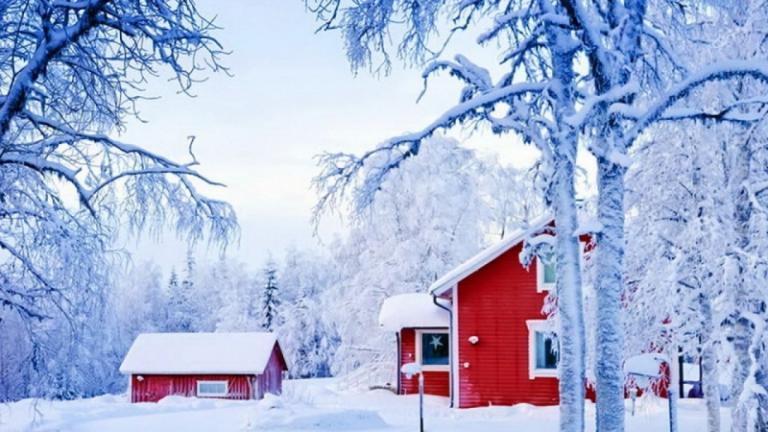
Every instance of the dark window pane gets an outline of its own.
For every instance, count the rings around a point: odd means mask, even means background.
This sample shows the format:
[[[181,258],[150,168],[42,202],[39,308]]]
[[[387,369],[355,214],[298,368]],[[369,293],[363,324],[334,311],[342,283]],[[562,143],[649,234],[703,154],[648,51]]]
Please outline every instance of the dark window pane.
[[[449,341],[448,334],[444,333],[421,333],[422,365],[449,365],[449,348],[448,343]]]
[[[536,357],[536,369],[557,369],[558,357],[555,347],[555,340],[550,335],[536,331],[535,335],[536,341],[535,351]]]

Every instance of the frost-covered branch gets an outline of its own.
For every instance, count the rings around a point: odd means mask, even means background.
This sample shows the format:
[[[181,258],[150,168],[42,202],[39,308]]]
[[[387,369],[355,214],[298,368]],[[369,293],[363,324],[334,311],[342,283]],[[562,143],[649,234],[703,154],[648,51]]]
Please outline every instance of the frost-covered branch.
[[[734,60],[720,62],[703,68],[696,73],[691,75],[681,82],[676,84],[660,96],[640,115],[631,129],[626,133],[625,140],[626,146],[631,146],[641,133],[657,120],[661,119],[665,112],[671,108],[675,103],[683,99],[696,89],[701,86],[711,82],[729,80],[729,79],[750,77],[763,82],[768,82],[768,63],[763,62]]]
[[[139,2],[127,0],[9,0],[0,4],[0,166],[0,303],[27,318],[69,314],[83,295],[98,291],[106,279],[116,237],[151,229],[154,234],[166,227],[192,242],[205,236],[222,247],[237,235],[237,220],[230,205],[197,192],[197,184],[221,186],[198,171],[198,161],[176,162],[152,150],[151,143],[129,144],[112,138],[137,111],[138,104],[153,98],[143,93],[149,79],[167,72],[183,92],[190,92],[193,84],[203,79],[203,71],[226,71],[219,61],[226,53],[212,34],[218,28],[198,11],[194,0],[150,0]]]
[[[399,136],[388,140],[374,149],[359,156],[343,153],[326,153],[317,158],[322,172],[312,181],[319,194],[319,199],[314,211],[316,220],[329,207],[337,206],[352,187],[354,209],[358,212],[366,208],[372,201],[381,184],[390,172],[396,169],[405,160],[418,154],[421,141],[441,130],[446,130],[458,123],[470,120],[487,118],[488,114],[497,104],[541,93],[547,86],[543,83],[524,83],[502,87],[489,87],[490,76],[474,71],[471,79],[465,70],[457,74],[462,79],[478,84],[478,94],[446,112],[420,131]],[[481,87],[487,91],[480,91]]]

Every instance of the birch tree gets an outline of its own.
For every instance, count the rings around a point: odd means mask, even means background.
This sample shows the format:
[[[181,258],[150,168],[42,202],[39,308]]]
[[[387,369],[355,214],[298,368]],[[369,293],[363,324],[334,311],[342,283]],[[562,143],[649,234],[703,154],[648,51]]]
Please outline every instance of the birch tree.
[[[743,60],[717,58],[704,65],[682,62],[679,49],[690,45],[674,43],[699,37],[699,28],[723,3],[648,2],[640,0],[602,2],[558,1],[443,1],[347,2],[328,0],[309,2],[325,22],[321,29],[342,29],[352,67],[387,68],[391,61],[388,49],[389,30],[399,22],[397,55],[413,64],[439,55],[445,41],[430,51],[429,42],[440,29],[438,17],[448,16],[448,35],[471,28],[483,16],[495,16],[491,29],[478,37],[480,42],[497,41],[502,48],[501,64],[509,68],[499,81],[492,80],[489,72],[459,54],[454,62],[437,60],[425,69],[424,77],[445,69],[464,84],[459,104],[421,131],[392,139],[360,157],[340,154],[326,155],[321,206],[339,195],[362,170],[365,179],[353,189],[356,206],[365,206],[371,200],[382,177],[403,160],[419,153],[419,141],[435,131],[460,124],[487,122],[497,133],[514,132],[537,145],[552,169],[549,198],[555,210],[558,231],[559,315],[565,321],[561,330],[561,428],[582,429],[581,411],[573,407],[572,395],[582,396],[570,371],[583,369],[583,329],[580,308],[580,290],[573,204],[571,163],[575,158],[577,133],[583,133],[598,163],[598,217],[603,228],[597,232],[596,266],[597,274],[596,380],[598,397],[597,430],[620,431],[624,429],[623,400],[621,300],[624,291],[624,177],[629,161],[626,155],[636,141],[647,136],[649,127],[660,122],[755,122],[754,108],[762,106],[762,100],[717,100],[703,109],[691,103],[695,94],[712,82],[731,83],[745,77],[764,82],[768,77],[766,63],[755,57]],[[574,59],[584,59],[584,68],[574,69]],[[735,113],[736,106],[747,112]]]
[[[338,203],[351,188],[354,212],[367,208],[375,198],[381,184],[404,161],[419,154],[423,140],[438,131],[449,129],[458,124],[485,124],[499,135],[512,133],[541,150],[547,202],[554,210],[556,221],[558,274],[557,287],[560,329],[560,365],[561,431],[581,431],[584,427],[585,342],[578,240],[575,235],[577,224],[574,190],[575,163],[578,146],[578,131],[565,120],[574,114],[577,97],[574,64],[579,45],[578,40],[569,28],[570,20],[563,4],[547,0],[498,2],[470,1],[396,1],[385,4],[374,1],[317,0],[307,2],[323,23],[321,29],[341,29],[345,41],[348,57],[354,69],[369,67],[386,71],[391,63],[389,39],[392,34],[403,35],[398,40],[397,55],[407,63],[420,64],[430,59],[423,75],[426,80],[439,71],[447,71],[463,85],[457,105],[422,130],[390,139],[361,156],[337,153],[320,157],[322,171],[316,182],[320,194],[319,211]],[[491,16],[495,19],[477,40],[482,44],[499,43],[504,71],[496,80],[488,70],[474,63],[466,55],[457,55],[453,61],[436,58],[453,34],[467,30],[482,16]],[[440,17],[447,17],[448,37],[434,42],[441,24]]]
[[[623,379],[618,368],[622,363],[621,303],[624,276],[624,177],[628,161],[626,154],[637,140],[649,136],[649,127],[660,122],[691,124],[705,120],[717,123],[750,123],[759,119],[757,112],[764,102],[746,97],[708,99],[702,109],[697,97],[712,83],[731,85],[740,80],[750,79],[766,83],[766,64],[756,55],[740,60],[715,57],[705,64],[681,62],[681,49],[690,49],[705,24],[718,11],[708,4],[695,2],[673,6],[666,2],[626,1],[601,3],[565,2],[573,26],[580,38],[589,67],[581,93],[584,97],[578,113],[571,122],[590,139],[590,149],[598,160],[598,216],[603,229],[598,233],[596,251],[598,316],[596,332],[597,430],[623,431]],[[736,114],[735,107],[744,108]]]

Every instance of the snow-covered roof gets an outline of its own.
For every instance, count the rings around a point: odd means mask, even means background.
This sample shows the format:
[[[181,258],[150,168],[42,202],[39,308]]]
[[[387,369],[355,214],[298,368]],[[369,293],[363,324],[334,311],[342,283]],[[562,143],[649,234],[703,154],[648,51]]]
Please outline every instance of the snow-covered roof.
[[[528,227],[515,231],[505,238],[485,249],[466,261],[443,276],[433,283],[429,288],[429,292],[435,295],[441,295],[450,289],[456,284],[473,273],[498,257],[528,237],[534,234],[554,220],[551,215],[545,215],[530,222]]]
[[[381,307],[379,317],[379,324],[382,329],[389,331],[398,331],[404,328],[432,328],[439,327],[441,328],[449,326],[450,317],[448,312],[434,304],[432,295],[424,293],[407,293],[393,296],[385,299]]]
[[[263,332],[249,332],[245,333],[150,333],[140,334],[133,343],[120,368],[120,372],[126,374],[138,373],[151,374],[260,374],[264,371],[277,340],[274,334]]]
[[[625,374],[631,374],[643,376],[654,377],[659,376],[661,372],[661,365],[668,362],[667,358],[663,354],[657,353],[646,353],[634,356],[625,359],[624,370]]]

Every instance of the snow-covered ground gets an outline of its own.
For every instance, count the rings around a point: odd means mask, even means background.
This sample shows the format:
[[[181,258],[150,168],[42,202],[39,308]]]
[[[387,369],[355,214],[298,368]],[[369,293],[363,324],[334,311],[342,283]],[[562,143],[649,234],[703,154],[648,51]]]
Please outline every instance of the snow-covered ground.
[[[262,401],[225,401],[170,397],[156,404],[130,404],[125,395],[99,397],[74,401],[58,402],[25,400],[0,406],[0,431],[96,431],[100,432],[145,431],[305,431],[329,432],[334,431],[401,432],[418,430],[417,396],[396,396],[384,390],[368,391],[340,391],[335,380],[300,380],[286,382],[284,396],[270,397]],[[445,432],[474,431],[493,432],[510,431],[553,432],[557,430],[557,407],[536,407],[525,405],[457,410],[447,408],[446,398],[426,397],[426,430]],[[627,432],[667,431],[666,400],[646,399],[638,402],[635,416],[627,415]],[[704,405],[698,400],[683,400],[680,411],[681,432],[698,432],[705,429]],[[593,405],[587,404],[588,430],[593,430]],[[728,419],[728,413],[723,411],[723,418]]]

